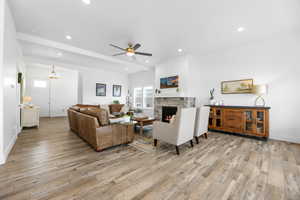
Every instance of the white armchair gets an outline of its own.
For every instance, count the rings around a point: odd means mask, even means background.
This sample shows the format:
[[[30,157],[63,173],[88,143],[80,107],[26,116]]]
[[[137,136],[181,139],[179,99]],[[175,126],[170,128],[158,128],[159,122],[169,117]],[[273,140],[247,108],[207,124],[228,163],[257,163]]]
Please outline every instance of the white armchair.
[[[176,146],[176,151],[179,156],[179,150],[178,146],[187,142],[190,141],[192,148],[193,146],[194,128],[195,126],[196,108],[182,108],[177,111],[176,117],[173,123],[168,123],[157,121],[156,120],[153,124],[153,132],[154,146],[157,146],[157,141],[160,140]]]
[[[202,106],[202,107],[197,108],[196,120],[195,129],[195,137],[197,145],[199,142],[198,136],[204,135],[207,140],[208,124],[210,109],[210,107],[206,106]]]

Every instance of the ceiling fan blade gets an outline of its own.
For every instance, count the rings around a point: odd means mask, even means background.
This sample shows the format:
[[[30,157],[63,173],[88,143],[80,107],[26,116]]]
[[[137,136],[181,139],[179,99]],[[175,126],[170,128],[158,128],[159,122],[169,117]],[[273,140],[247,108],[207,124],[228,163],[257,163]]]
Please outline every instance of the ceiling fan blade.
[[[111,46],[118,49],[125,51],[126,49],[120,47],[112,44],[109,45]]]
[[[135,53],[135,54],[140,55],[148,56],[152,56],[152,54],[150,53],[136,52]]]
[[[136,46],[133,47],[134,50],[136,50],[142,46],[138,43],[134,45]]]
[[[114,56],[125,55],[127,53],[125,52],[121,52],[123,53],[118,53],[111,56]]]

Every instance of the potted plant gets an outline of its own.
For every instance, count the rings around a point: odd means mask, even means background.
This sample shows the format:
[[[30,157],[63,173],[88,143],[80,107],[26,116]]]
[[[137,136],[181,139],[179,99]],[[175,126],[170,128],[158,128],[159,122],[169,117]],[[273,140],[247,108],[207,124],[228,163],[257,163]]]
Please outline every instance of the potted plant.
[[[120,104],[119,100],[113,100],[113,104]]]
[[[210,91],[210,96],[209,100],[210,98],[210,103],[211,105],[215,105],[216,103],[216,102],[214,98],[214,94],[215,90],[213,87]]]

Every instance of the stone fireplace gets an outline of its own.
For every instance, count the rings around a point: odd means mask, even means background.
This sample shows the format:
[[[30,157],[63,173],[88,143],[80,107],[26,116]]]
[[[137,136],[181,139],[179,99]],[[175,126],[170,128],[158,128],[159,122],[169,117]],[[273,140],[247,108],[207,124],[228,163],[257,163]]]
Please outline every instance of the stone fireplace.
[[[196,98],[192,97],[155,97],[154,102],[154,115],[155,119],[162,121],[165,121],[165,115],[164,117],[162,116],[167,114],[172,115],[172,112],[176,111],[174,112],[176,113],[178,109],[183,108],[195,107],[195,104]],[[162,111],[164,110],[169,110],[167,111]],[[168,109],[168,107],[170,108],[172,109]],[[173,109],[171,108],[172,106],[173,108]]]

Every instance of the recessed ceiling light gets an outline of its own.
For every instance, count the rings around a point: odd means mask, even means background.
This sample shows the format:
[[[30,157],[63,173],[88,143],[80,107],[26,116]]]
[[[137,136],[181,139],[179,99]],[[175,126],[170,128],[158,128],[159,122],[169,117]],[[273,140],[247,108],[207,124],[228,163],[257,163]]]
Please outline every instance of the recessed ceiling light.
[[[181,49],[176,50],[179,52],[180,52],[184,51]]]
[[[91,4],[91,0],[82,0],[82,2],[88,5]]]
[[[241,32],[245,31],[245,28],[244,27],[240,27],[236,30],[239,32]]]
[[[145,63],[149,63],[149,60],[146,60]]]
[[[64,36],[67,38],[65,39],[71,40],[73,38],[69,35]]]

